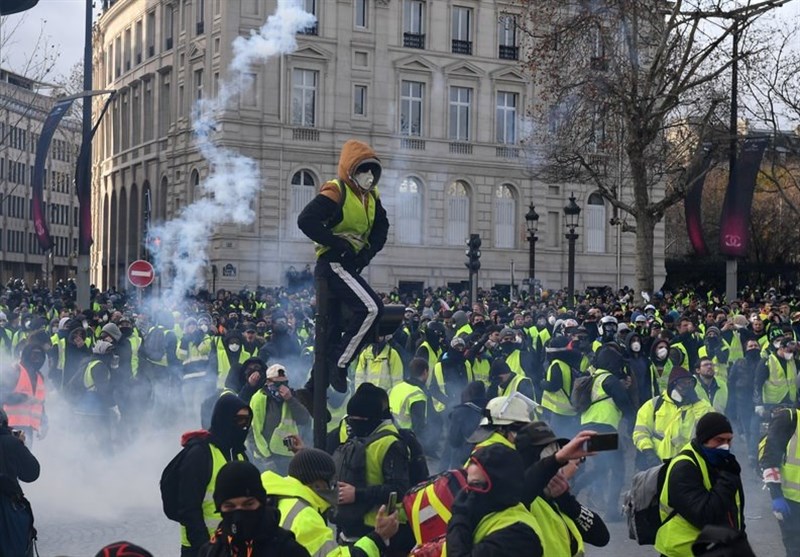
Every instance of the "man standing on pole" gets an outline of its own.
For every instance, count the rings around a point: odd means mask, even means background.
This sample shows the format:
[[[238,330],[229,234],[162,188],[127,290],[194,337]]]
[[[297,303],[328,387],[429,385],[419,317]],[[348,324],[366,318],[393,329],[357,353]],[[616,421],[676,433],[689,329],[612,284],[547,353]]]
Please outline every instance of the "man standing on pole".
[[[343,145],[338,165],[338,177],[323,184],[319,194],[304,208],[298,218],[298,226],[302,232],[316,243],[317,264],[315,271],[316,277],[327,282],[330,297],[348,308],[353,315],[345,324],[333,319],[326,364],[331,386],[340,393],[347,390],[347,367],[364,345],[369,331],[382,314],[383,306],[380,298],[359,274],[383,247],[387,238],[389,224],[386,213],[381,203],[377,187],[382,168],[374,151],[369,145],[357,140],[349,140]]]

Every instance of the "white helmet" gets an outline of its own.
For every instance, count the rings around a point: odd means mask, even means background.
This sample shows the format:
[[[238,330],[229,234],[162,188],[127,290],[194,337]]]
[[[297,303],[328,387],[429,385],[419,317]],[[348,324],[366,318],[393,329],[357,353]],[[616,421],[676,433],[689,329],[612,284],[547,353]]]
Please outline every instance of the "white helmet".
[[[511,396],[503,396],[491,399],[488,403],[486,409],[489,413],[490,417],[484,417],[481,421],[479,425],[508,425],[514,423],[531,423],[529,408],[525,401],[519,397]]]
[[[618,324],[618,322],[616,318],[610,315],[605,315],[607,316],[602,317],[600,321],[601,325],[612,324]]]

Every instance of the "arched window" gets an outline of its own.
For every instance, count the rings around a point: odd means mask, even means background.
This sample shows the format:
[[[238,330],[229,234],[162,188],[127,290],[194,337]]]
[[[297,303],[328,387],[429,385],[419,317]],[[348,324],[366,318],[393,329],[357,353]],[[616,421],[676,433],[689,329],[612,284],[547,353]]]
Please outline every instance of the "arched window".
[[[289,220],[287,224],[289,237],[297,239],[304,238],[304,234],[300,230],[297,225],[297,219],[300,213],[307,204],[313,199],[316,194],[316,182],[312,172],[305,170],[300,170],[293,175],[291,179],[291,194]]]
[[[190,184],[191,188],[191,200],[193,201],[199,199],[202,195],[200,184],[200,178],[199,173],[196,169],[192,169]]]
[[[592,253],[606,253],[606,210],[604,201],[602,197],[599,193],[595,192],[588,196],[585,222],[586,232],[587,252]]]
[[[446,228],[445,243],[448,245],[455,245],[462,246],[469,235],[470,213],[470,201],[467,186],[463,181],[454,181],[447,187],[446,196]]]
[[[421,244],[422,238],[422,186],[418,179],[408,177],[401,182],[398,190],[396,212],[396,242],[404,244]]]
[[[496,248],[514,248],[516,241],[516,200],[513,188],[508,184],[502,184],[496,188],[495,192],[494,207],[494,233],[495,239],[494,243]]]

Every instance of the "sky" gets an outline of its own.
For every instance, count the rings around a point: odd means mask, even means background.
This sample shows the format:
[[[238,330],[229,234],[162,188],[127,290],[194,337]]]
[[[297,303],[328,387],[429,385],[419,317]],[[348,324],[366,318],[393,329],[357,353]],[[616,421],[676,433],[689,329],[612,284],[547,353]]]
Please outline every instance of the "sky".
[[[73,65],[82,60],[83,46],[83,34],[86,0],[39,0],[38,5],[26,13],[0,18],[0,34],[6,35],[15,28],[12,39],[3,44],[0,59],[4,68],[19,72],[23,70],[32,53],[36,51],[36,41],[42,31],[59,57],[53,72],[57,75],[67,76]],[[800,14],[800,0],[792,0],[777,13],[782,17],[790,17]],[[93,0],[95,13],[99,14],[102,0]]]

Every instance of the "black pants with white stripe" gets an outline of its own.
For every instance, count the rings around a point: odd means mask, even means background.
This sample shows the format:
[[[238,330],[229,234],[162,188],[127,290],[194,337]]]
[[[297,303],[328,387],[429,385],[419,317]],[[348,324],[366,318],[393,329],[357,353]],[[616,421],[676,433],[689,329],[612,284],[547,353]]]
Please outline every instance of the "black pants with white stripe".
[[[328,361],[334,363],[340,368],[346,368],[369,340],[367,334],[383,313],[383,305],[380,298],[369,285],[354,269],[346,268],[340,263],[332,262],[320,257],[315,268],[316,276],[327,280],[331,302],[329,306],[332,310],[339,305],[347,307],[352,316],[344,322],[340,312],[333,311],[330,321],[331,325],[330,345],[328,357]]]

